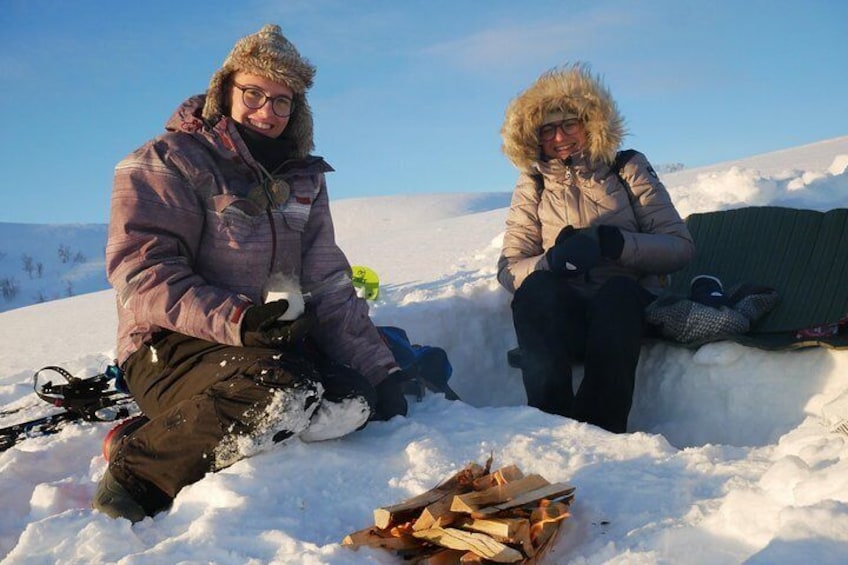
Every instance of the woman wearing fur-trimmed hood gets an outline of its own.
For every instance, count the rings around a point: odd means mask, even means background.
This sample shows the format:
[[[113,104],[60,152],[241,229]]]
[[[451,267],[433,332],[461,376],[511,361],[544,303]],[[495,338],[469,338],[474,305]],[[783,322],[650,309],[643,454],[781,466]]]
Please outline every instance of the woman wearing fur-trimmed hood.
[[[536,165],[542,158],[538,129],[542,124],[547,114],[557,111],[569,111],[584,124],[588,141],[585,150],[589,163],[601,163],[612,164],[625,134],[624,120],[620,115],[616,104],[609,92],[591,73],[587,65],[578,63],[547,71],[530,87],[510,103],[501,132],[503,140],[503,151],[510,161],[521,171],[533,173]]]
[[[643,154],[632,150],[619,151],[625,132],[624,121],[609,91],[585,63],[575,63],[548,70],[509,104],[501,131],[504,153],[520,172],[507,218],[501,255],[498,262],[498,281],[514,295],[511,309],[521,354],[522,375],[529,404],[545,411],[592,423],[614,432],[626,432],[644,323],[644,310],[660,290],[660,277],[685,267],[695,253],[692,239],[658,176]],[[584,378],[579,390],[573,395],[571,364],[584,363]]]

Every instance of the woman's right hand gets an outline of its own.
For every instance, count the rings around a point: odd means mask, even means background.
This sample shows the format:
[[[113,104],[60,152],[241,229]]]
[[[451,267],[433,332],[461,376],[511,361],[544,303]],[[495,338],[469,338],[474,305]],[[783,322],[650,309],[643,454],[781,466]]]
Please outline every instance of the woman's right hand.
[[[281,320],[289,307],[288,300],[281,299],[276,301],[250,306],[244,313],[241,325],[241,336],[243,345],[250,347],[262,347],[278,349],[284,349],[295,345],[304,339],[313,325],[314,319],[308,311],[296,319],[289,321]]]

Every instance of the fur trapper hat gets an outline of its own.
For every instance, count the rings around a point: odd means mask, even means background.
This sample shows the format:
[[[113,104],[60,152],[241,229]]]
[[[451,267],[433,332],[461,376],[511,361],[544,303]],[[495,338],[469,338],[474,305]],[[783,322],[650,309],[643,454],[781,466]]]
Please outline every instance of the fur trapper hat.
[[[312,85],[316,69],[309,61],[301,56],[293,44],[284,37],[279,25],[267,24],[260,30],[237,41],[234,47],[225,60],[222,67],[212,76],[207,92],[202,115],[204,119],[213,124],[227,113],[226,94],[227,83],[232,74],[239,71],[263,77],[277,83],[285,84],[294,91],[294,109],[283,135],[295,140],[297,157],[306,156],[313,148],[313,123],[311,110],[306,99],[306,92]]]
[[[538,131],[546,116],[560,112],[565,115],[574,114],[585,126],[587,137],[587,153],[590,161],[611,164],[626,132],[624,122],[611,95],[599,78],[592,74],[587,64],[578,62],[547,70],[528,88],[511,101],[507,108],[501,132],[503,153],[518,169],[532,174],[536,172],[536,163],[541,159],[541,146]]]

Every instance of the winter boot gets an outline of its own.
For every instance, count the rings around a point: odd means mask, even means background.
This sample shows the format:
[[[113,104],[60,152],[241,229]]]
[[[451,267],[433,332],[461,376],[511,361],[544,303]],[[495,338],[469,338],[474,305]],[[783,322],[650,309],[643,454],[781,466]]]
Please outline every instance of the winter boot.
[[[148,516],[145,510],[132,496],[113,476],[111,472],[107,469],[96,490],[92,502],[92,508],[101,512],[113,518],[125,518],[134,523],[141,521]]]
[[[124,437],[127,437],[149,421],[147,417],[143,415],[138,415],[125,420],[112,427],[105,437],[102,444],[102,453],[107,462],[110,461],[112,452]]]
[[[309,425],[300,435],[300,439],[305,442],[313,442],[339,438],[358,430],[366,424],[371,414],[371,409],[366,399],[360,396],[354,396],[336,401],[330,401],[324,398],[312,416]]]

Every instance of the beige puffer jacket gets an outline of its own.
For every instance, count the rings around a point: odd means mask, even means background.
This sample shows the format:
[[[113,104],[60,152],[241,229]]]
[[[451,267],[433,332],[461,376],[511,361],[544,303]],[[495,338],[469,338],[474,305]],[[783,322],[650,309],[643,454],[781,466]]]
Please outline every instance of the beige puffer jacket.
[[[592,271],[589,278],[575,277],[571,282],[587,297],[612,276],[627,276],[639,281],[647,289],[656,293],[661,288],[659,275],[669,274],[684,267],[694,256],[694,245],[690,234],[672,203],[668,193],[644,155],[637,153],[623,165],[617,176],[611,168],[624,135],[623,121],[610,94],[585,65],[579,63],[548,71],[509,104],[502,129],[503,151],[520,172],[507,217],[501,255],[498,262],[498,281],[513,293],[533,271],[549,268],[544,253],[551,247],[562,228],[568,225],[578,229],[604,224],[619,227],[624,237],[624,247],[619,260],[602,259],[602,263]],[[567,159],[542,160],[538,131],[544,113],[554,109],[568,109],[576,112],[587,132],[587,148]]]

